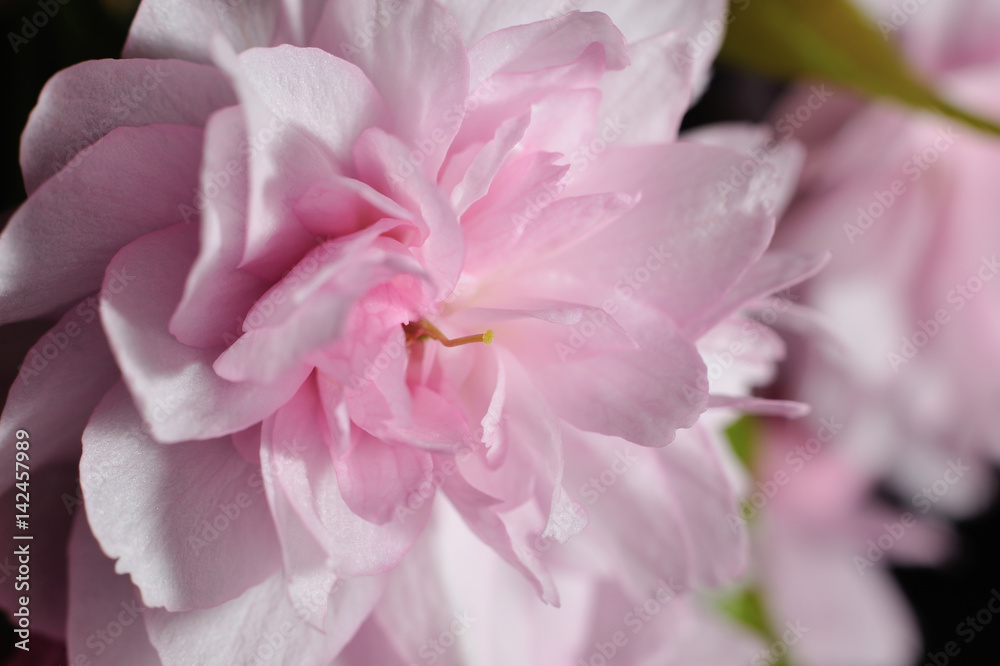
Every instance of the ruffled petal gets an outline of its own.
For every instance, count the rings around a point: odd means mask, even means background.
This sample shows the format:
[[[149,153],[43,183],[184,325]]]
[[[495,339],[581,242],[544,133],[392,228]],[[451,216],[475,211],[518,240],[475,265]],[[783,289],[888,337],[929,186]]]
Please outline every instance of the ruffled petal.
[[[197,252],[194,228],[178,226],[142,237],[118,253],[108,267],[108,290],[113,276],[120,273],[131,275],[131,283],[111,300],[102,301],[101,317],[118,364],[151,433],[159,441],[176,442],[217,437],[244,430],[263,420],[292,396],[310,371],[304,365],[273,384],[233,383],[220,378],[211,367],[221,348],[201,349],[185,346],[169,333],[169,321],[179,301],[188,269]]]
[[[407,146],[406,160],[413,166],[421,168],[430,178],[435,179],[448,148],[459,127],[453,118],[464,111],[464,103],[469,91],[469,61],[465,45],[454,20],[440,4],[431,0],[413,0],[406,2],[360,3],[330,2],[313,38],[314,45],[358,65],[381,93],[393,117],[393,131]]]
[[[97,142],[34,192],[12,217],[0,237],[0,323],[42,315],[98,290],[108,262],[121,247],[146,233],[182,221],[181,206],[191,203],[200,159],[202,130],[190,127],[160,125],[135,128],[121,126]],[[115,274],[115,293],[128,287],[129,276]]]
[[[172,60],[125,59],[82,62],[59,72],[46,83],[28,120],[21,139],[20,160],[26,189],[29,196],[43,183],[67,166],[85,160],[91,146],[119,126],[138,127],[151,124],[165,124],[204,127],[209,116],[215,110],[235,103],[235,95],[223,74],[213,67]]]
[[[264,494],[259,469],[239,454],[228,439],[160,445],[147,435],[125,387],[120,383],[103,399],[84,434],[84,448],[80,466],[81,484],[91,527],[105,552],[118,560],[117,570],[131,575],[146,604],[176,610],[211,607],[235,598],[265,579],[280,566],[277,539]]]
[[[328,605],[325,624],[320,630],[303,620],[305,609],[290,602],[281,574],[275,574],[238,598],[215,608],[177,613],[156,609],[148,611],[146,622],[150,639],[157,650],[164,666],[228,666],[260,660],[284,666],[329,663],[345,646],[371,611],[382,589],[382,580],[378,577],[363,577],[346,581],[318,603]]]
[[[281,4],[267,0],[153,0],[141,4],[132,22],[123,53],[124,58],[171,58],[208,63],[212,61],[210,47],[213,36],[220,32],[239,52],[254,46],[271,46],[281,8]]]
[[[115,666],[119,664],[133,664],[137,666],[161,666],[161,661],[149,640],[145,626],[147,608],[140,599],[140,593],[128,576],[115,572],[115,561],[104,553],[92,533],[84,512],[80,512],[73,525],[69,546],[69,616],[66,629],[67,649],[72,661],[84,662],[78,658],[83,654],[93,666]]]

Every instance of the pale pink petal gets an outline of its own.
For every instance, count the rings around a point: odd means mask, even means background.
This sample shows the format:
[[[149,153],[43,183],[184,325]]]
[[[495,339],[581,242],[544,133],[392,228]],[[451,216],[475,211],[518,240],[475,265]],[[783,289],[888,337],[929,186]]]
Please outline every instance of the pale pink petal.
[[[210,607],[235,598],[274,572],[280,564],[276,533],[264,496],[260,469],[248,462],[237,452],[229,439],[182,443],[168,446],[155,443],[143,430],[141,421],[123,384],[119,384],[103,399],[84,434],[84,449],[79,471],[90,524],[104,551],[118,560],[117,571],[131,574],[147,605],[176,610]]]
[[[295,206],[295,213],[307,230],[320,236],[335,238],[345,236],[372,225],[382,218],[390,218],[412,222],[414,218],[411,213],[388,197],[361,181],[342,177],[334,177],[328,182],[318,183],[308,190]]]
[[[332,666],[367,666],[375,662],[381,666],[409,666],[410,662],[405,661],[393,645],[392,636],[384,627],[371,616],[368,618],[341,653]]]
[[[600,83],[603,96],[600,112],[601,137],[605,142],[626,145],[670,142],[676,140],[681,121],[691,102],[693,75],[691,64],[683,58],[687,44],[684,32],[673,31],[629,45],[628,54],[631,64],[623,70],[606,74]]]
[[[520,553],[516,551],[506,525],[494,508],[500,501],[479,491],[472,486],[459,474],[453,474],[445,478],[442,488],[450,501],[471,530],[509,564],[522,574],[532,585],[539,596],[547,603],[554,606],[559,606],[559,595],[551,575],[543,563],[536,558],[522,554],[526,549],[522,548]]]
[[[564,429],[566,448],[574,454],[566,458],[566,485],[590,516],[588,528],[562,546],[569,556],[584,558],[606,574],[622,581],[631,594],[640,595],[663,579],[686,591],[699,584],[719,584],[741,574],[746,558],[746,531],[733,531],[726,516],[736,508],[735,491],[712,445],[701,431],[682,431],[672,445],[661,450],[639,447],[608,437]]]
[[[256,660],[286,665],[327,664],[342,650],[371,611],[384,585],[379,577],[362,577],[345,581],[318,603],[329,605],[322,631],[303,620],[305,608],[290,603],[281,574],[275,574],[240,597],[215,608],[174,613],[155,608],[148,611],[146,621],[150,640],[156,648],[164,666],[231,666],[235,664],[252,663]]]
[[[569,14],[525,25],[506,27],[487,36],[470,49],[469,57],[472,64],[471,75],[473,82],[481,82],[497,74],[543,70],[568,64],[578,59],[592,44],[600,44],[606,52],[607,68],[611,70],[622,69],[628,65],[625,39],[613,22],[604,14],[593,12],[574,12]]]
[[[788,418],[801,418],[808,415],[811,411],[810,405],[801,402],[782,400],[776,400],[742,396],[729,396],[710,394],[708,408],[717,408],[734,409],[755,414]]]
[[[431,454],[409,446],[384,442],[357,428],[349,435],[356,440],[348,455],[334,461],[338,482],[344,501],[354,513],[371,522],[382,525],[391,521],[398,506],[405,502],[409,495],[425,485],[429,485],[433,465]]]
[[[27,193],[31,195],[39,186],[71,163],[86,160],[90,146],[119,126],[139,127],[150,124],[166,124],[204,127],[209,115],[215,110],[235,103],[235,97],[225,77],[216,68],[182,61],[129,59],[87,61],[58,72],[45,85],[22,133],[20,159]]]
[[[137,666],[160,666],[161,662],[148,637],[145,625],[148,609],[143,605],[139,591],[127,576],[115,572],[115,561],[106,555],[92,533],[85,514],[81,511],[74,522],[69,544],[69,615],[66,631],[67,650],[72,664],[84,663],[81,657],[94,666],[116,666],[120,664],[133,664]]]
[[[434,180],[459,125],[451,116],[462,111],[469,88],[469,59],[456,22],[441,5],[431,0],[411,0],[407,2],[386,4],[330,2],[313,38],[314,45],[358,65],[382,94],[393,118],[393,133],[405,143],[410,160]],[[358,37],[367,31],[375,34],[361,42]]]
[[[309,371],[304,366],[270,386],[229,382],[219,377],[211,367],[221,348],[198,349],[181,344],[168,331],[169,320],[180,299],[186,273],[197,252],[194,228],[178,226],[143,237],[116,254],[108,269],[109,280],[118,273],[131,276],[129,284],[111,300],[102,302],[101,315],[110,343],[123,375],[152,434],[159,441],[175,442],[216,437],[244,430],[265,418],[292,396]]]
[[[193,347],[213,347],[233,342],[240,331],[243,317],[252,305],[266,291],[266,283],[258,277],[239,269],[245,242],[245,223],[247,208],[247,179],[248,159],[239,148],[246,137],[242,111],[235,106],[215,113],[207,124],[200,188],[204,203],[200,216],[200,253],[187,278],[184,295],[170,321],[170,331],[180,342]],[[193,208],[188,214],[195,219],[199,218]]]
[[[454,627],[457,641],[461,640],[459,632],[463,634],[474,627],[475,620],[458,608],[451,608],[442,578],[440,560],[431,540],[426,533],[403,562],[388,575],[385,592],[374,610],[369,634],[381,634],[388,645],[394,646],[396,652],[410,663],[417,658],[426,661],[435,656],[434,663],[444,666],[459,666],[465,662],[459,648],[443,650],[430,642]]]
[[[522,139],[530,121],[530,114],[507,120],[499,125],[493,138],[480,146],[470,146],[468,157],[454,156],[441,176],[441,185],[443,189],[451,191],[451,201],[456,213],[460,216],[473,204],[487,194],[495,177],[511,153]],[[452,181],[461,178],[451,189]]]
[[[617,222],[546,263],[543,270],[524,275],[526,283],[536,282],[546,273],[579,276],[580,287],[563,280],[561,299],[600,302],[612,297],[621,302],[633,298],[655,305],[667,313],[682,328],[717,302],[762,255],[774,232],[774,219],[761,202],[771,191],[752,181],[720,198],[719,189],[743,159],[730,151],[693,144],[680,143],[660,146],[610,148],[587,167],[567,190],[567,196],[599,192],[641,192],[643,198]]]
[[[706,45],[693,53],[702,71],[707,71],[724,34],[725,24],[721,21],[726,4],[720,0],[707,0],[699,2],[661,2],[657,0],[585,0],[569,2],[539,3],[532,0],[517,0],[500,3],[483,0],[444,0],[443,4],[456,16],[468,44],[474,44],[491,32],[512,26],[553,18],[572,10],[581,10],[607,13],[631,43],[672,30],[683,30]]]
[[[791,649],[792,659],[818,666],[837,666],[848,663],[863,663],[875,666],[902,666],[913,663],[921,646],[918,629],[905,600],[889,573],[878,568],[868,568],[860,575],[853,559],[858,553],[846,543],[835,543],[828,539],[817,539],[795,531],[792,525],[783,526],[769,520],[765,530],[760,534],[764,549],[759,559],[769,595],[773,622],[782,629],[789,623],[809,630]]]
[[[738,170],[731,170],[720,189],[720,194],[725,194],[729,191],[726,186],[741,188],[743,181],[753,181],[752,187],[763,191],[762,201],[771,213],[780,218],[788,207],[797,191],[798,177],[805,163],[805,149],[796,141],[791,140],[784,131],[779,139],[769,128],[757,125],[734,123],[719,123],[698,128],[684,134],[683,139],[738,152],[744,158]]]
[[[313,186],[338,175],[353,175],[352,149],[356,140],[366,128],[387,123],[384,103],[364,73],[354,65],[315,48],[299,48],[285,45],[270,49],[252,49],[237,56],[216,41],[216,60],[231,77],[246,114],[248,138],[254,148],[250,156],[250,197],[244,266],[269,279],[279,279],[318,239],[306,231],[295,215],[293,206]],[[299,76],[287,77],[289,71],[299,72]]]
[[[213,36],[220,32],[239,52],[252,47],[271,45],[280,11],[280,4],[266,0],[153,0],[141,4],[132,23],[123,53],[124,58],[175,58],[197,62],[211,62],[210,42]]]
[[[0,491],[4,492],[15,483],[15,453],[16,433],[22,429],[28,432],[31,441],[44,443],[31,449],[31,466],[36,468],[55,463],[76,463],[79,457],[81,436],[92,412],[102,397],[118,379],[119,375],[99,321],[96,301],[87,300],[70,311],[47,333],[29,351],[6,400],[0,422]]]
[[[355,158],[358,171],[362,178],[376,189],[390,195],[395,201],[415,214],[415,222],[423,227],[418,239],[410,243],[414,248],[413,252],[433,280],[433,289],[428,296],[432,299],[446,297],[453,289],[462,270],[465,248],[458,219],[445,194],[420,170],[404,176],[394,170],[407,159],[408,151],[398,138],[374,128],[363,134],[355,147]]]
[[[706,368],[695,348],[675,331],[669,319],[651,310],[646,310],[634,321],[622,320],[623,325],[639,346],[639,350],[623,350],[596,356],[574,355],[578,347],[568,331],[560,355],[562,361],[529,367],[529,372],[559,416],[575,426],[588,431],[617,436],[645,446],[664,446],[672,441],[678,428],[691,427],[708,404]],[[589,330],[581,325],[578,333],[585,334]],[[600,330],[594,321],[590,330]],[[566,391],[567,386],[575,387],[573,391]]]
[[[179,206],[192,202],[200,156],[202,130],[188,127],[161,125],[137,128],[119,127],[97,142],[86,155],[78,154],[79,164],[71,162],[56,176],[37,189],[12,217],[0,237],[0,323],[42,315],[99,289],[104,270],[117,250],[143,234],[182,221]],[[117,278],[121,290],[123,278]]]
[[[832,257],[830,253],[815,255],[808,255],[776,251],[772,251],[764,254],[760,261],[753,265],[736,285],[710,310],[704,313],[699,319],[688,324],[684,332],[693,339],[699,337],[727,317],[753,301],[784,290],[816,275],[827,265]]]
[[[422,268],[409,252],[396,241],[378,234],[386,225],[379,224],[348,238],[327,243],[308,254],[292,273],[266,293],[247,314],[243,327],[246,333],[218,358],[214,367],[219,376],[234,382],[253,381],[268,384],[295,371],[306,360],[308,354],[334,342],[342,336],[352,310],[366,292],[399,276],[422,275]],[[310,263],[315,267],[311,273],[308,269]]]
[[[273,475],[275,480],[275,497],[270,501],[290,504],[314,538],[327,552],[331,570],[341,576],[363,576],[383,572],[397,565],[408,551],[426,523],[431,502],[425,502],[415,510],[402,505],[393,507],[393,520],[383,525],[368,522],[350,510],[340,490],[330,451],[324,439],[323,429],[337,427],[324,418],[317,390],[312,380],[304,384],[296,396],[265,423],[262,435],[262,462],[266,474]]]

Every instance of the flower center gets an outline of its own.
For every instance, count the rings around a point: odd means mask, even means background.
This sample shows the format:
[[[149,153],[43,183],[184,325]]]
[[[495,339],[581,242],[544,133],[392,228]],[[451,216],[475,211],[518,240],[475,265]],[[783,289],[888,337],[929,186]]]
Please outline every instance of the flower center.
[[[481,334],[466,336],[454,339],[450,339],[428,321],[421,319],[421,320],[403,325],[407,343],[408,344],[426,339],[433,339],[448,347],[453,347],[480,342],[489,345],[493,342],[494,331],[490,329]]]

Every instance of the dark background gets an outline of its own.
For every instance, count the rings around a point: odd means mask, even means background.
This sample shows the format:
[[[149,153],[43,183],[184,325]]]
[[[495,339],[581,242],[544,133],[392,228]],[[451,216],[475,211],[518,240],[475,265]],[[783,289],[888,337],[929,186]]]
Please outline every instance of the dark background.
[[[136,0],[69,0],[57,10],[15,54],[8,34],[30,34],[23,23],[41,11],[37,0],[0,0],[0,32],[4,38],[0,50],[0,88],[3,92],[0,115],[0,219],[4,222],[25,197],[18,161],[19,135],[44,83],[54,72],[84,60],[119,56]],[[938,569],[899,568],[893,572],[914,607],[924,638],[924,656],[919,665],[935,664],[926,657],[927,651],[942,652],[947,641],[957,641],[962,653],[947,663],[963,666],[988,666],[1000,664],[1000,616],[969,644],[956,634],[956,625],[985,607],[992,590],[1000,587],[1000,501],[979,517],[956,525],[961,553],[946,566]],[[685,120],[685,127],[730,120],[761,121],[782,90],[782,85],[726,67],[719,67],[709,90]],[[27,350],[52,324],[42,320],[0,327],[0,392],[5,395]],[[13,635],[0,613],[0,663],[6,663],[13,650]],[[846,664],[842,666],[871,666],[863,664]],[[29,659],[19,664],[37,663]]]

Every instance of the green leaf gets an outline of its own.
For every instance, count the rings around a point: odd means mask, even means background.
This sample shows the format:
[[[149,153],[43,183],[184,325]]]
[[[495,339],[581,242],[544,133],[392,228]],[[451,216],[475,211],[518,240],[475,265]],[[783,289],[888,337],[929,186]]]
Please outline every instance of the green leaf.
[[[744,416],[726,429],[725,433],[735,453],[747,470],[752,471],[755,465],[758,440],[758,429],[756,419],[751,416]]]
[[[847,0],[733,0],[731,20],[719,60],[732,65],[748,68],[776,78],[789,79],[824,79],[874,97],[890,99],[918,109],[926,109],[954,118],[983,131],[1000,135],[1000,124],[956,107],[942,98],[916,75],[897,51],[883,36],[878,27]]]
[[[754,586],[746,586],[717,600],[717,606],[724,615],[762,638],[769,646],[781,640],[775,630],[762,593],[760,589]],[[790,666],[787,657],[782,657],[773,666]]]

